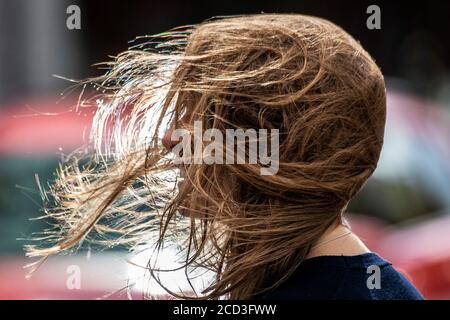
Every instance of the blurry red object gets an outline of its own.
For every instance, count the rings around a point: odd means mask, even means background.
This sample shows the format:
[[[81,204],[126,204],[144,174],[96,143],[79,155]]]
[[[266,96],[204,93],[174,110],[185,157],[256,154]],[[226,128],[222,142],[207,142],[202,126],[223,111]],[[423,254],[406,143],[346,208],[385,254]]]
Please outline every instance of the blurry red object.
[[[90,130],[93,113],[93,108],[81,108],[74,110],[78,101],[68,100],[63,100],[57,104],[55,103],[56,99],[47,99],[49,100],[35,101],[30,104],[20,103],[15,105],[3,107],[0,113],[0,154],[5,155],[34,155],[63,152],[69,152],[86,143]]]

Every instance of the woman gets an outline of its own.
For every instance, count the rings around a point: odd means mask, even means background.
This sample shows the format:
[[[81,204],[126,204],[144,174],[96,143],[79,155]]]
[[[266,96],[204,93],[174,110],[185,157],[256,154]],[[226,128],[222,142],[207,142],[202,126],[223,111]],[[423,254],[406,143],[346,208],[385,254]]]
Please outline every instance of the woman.
[[[169,244],[177,244],[183,255],[187,278],[192,270],[209,270],[214,276],[202,291],[168,292],[179,298],[242,299],[276,298],[343,299],[422,299],[420,293],[387,263],[368,249],[348,227],[343,216],[347,205],[375,170],[383,142],[386,101],[383,76],[371,57],[351,36],[335,25],[320,18],[292,14],[280,15],[263,14],[211,20],[196,26],[179,28],[153,37],[117,57],[104,76],[89,81],[100,93],[94,97],[97,108],[91,135],[94,149],[91,161],[80,161],[81,153],[74,154],[59,171],[58,179],[44,198],[51,200],[44,213],[55,223],[55,229],[44,232],[50,245],[27,246],[28,256],[43,257],[73,248],[84,239],[108,245],[128,244],[134,247],[144,244],[155,244],[156,253]],[[204,152],[192,156],[187,150],[205,147],[220,134],[239,129],[257,131],[266,135],[248,136],[242,141],[216,147],[206,161]],[[268,168],[267,155],[252,162],[251,144],[256,139],[259,144],[256,152],[270,151],[277,169],[263,173]],[[195,128],[216,133],[204,139],[185,139]],[[150,263],[147,268],[156,279],[163,270]],[[235,149],[244,151],[240,158],[237,151],[226,161],[219,161]],[[172,186],[174,176],[183,180]],[[375,272],[370,280],[369,266]]]

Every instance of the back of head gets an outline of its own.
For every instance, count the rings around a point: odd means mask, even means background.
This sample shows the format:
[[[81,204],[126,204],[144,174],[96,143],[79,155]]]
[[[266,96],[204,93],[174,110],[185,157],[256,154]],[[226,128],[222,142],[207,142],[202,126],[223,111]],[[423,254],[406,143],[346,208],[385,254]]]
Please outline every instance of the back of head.
[[[230,241],[233,253],[222,276],[227,285],[247,284],[234,289],[232,296],[241,298],[273,285],[288,274],[306,256],[311,245],[332,224],[340,221],[343,212],[349,201],[360,189],[375,170],[383,142],[386,103],[384,79],[378,67],[361,45],[340,28],[328,21],[319,18],[300,15],[255,15],[213,21],[200,25],[189,37],[185,54],[196,62],[180,66],[180,86],[187,89],[191,98],[186,104],[192,115],[191,120],[211,115],[215,120],[204,122],[205,128],[279,128],[279,167],[276,175],[260,175],[253,166],[231,166],[213,170],[207,167],[196,169],[208,174],[208,181],[201,185],[218,204],[212,215],[217,219],[222,215],[225,225],[240,236]],[[231,190],[231,197],[223,198],[224,190]],[[194,203],[204,203],[205,199],[197,199]],[[253,221],[250,227],[246,221]]]

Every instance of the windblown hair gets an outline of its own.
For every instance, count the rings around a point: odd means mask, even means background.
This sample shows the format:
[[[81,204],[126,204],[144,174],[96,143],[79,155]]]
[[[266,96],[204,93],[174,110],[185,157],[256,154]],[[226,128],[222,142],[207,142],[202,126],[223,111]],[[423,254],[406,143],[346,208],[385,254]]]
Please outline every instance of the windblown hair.
[[[148,38],[144,42],[117,56],[104,76],[85,81],[99,92],[82,103],[97,105],[91,136],[92,146],[74,154],[60,167],[56,181],[43,197],[48,201],[44,211],[54,228],[44,231],[38,245],[27,245],[28,256],[44,257],[74,248],[85,239],[110,246],[127,244],[132,247],[152,243],[160,250],[165,241],[176,243],[184,250],[184,268],[207,268],[215,277],[199,296],[168,291],[176,297],[247,299],[276,286],[286,279],[303,261],[321,235],[332,225],[340,222],[347,205],[375,170],[383,143],[386,101],[384,79],[377,65],[359,43],[333,23],[319,18],[294,14],[263,14],[212,19],[198,25],[177,28]],[[204,131],[213,127],[222,131],[232,128],[279,129],[279,169],[276,175],[260,175],[261,164],[185,164],[186,181],[177,188],[173,186],[179,169],[161,142],[161,132],[168,128],[190,128],[194,121],[202,121]],[[159,271],[148,266],[154,274]]]

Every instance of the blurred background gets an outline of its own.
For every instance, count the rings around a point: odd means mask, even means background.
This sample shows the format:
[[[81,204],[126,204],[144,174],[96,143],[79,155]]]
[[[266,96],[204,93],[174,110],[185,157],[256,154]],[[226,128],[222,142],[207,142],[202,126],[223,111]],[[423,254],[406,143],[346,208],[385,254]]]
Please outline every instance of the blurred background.
[[[126,286],[129,279],[141,273],[125,261],[129,253],[119,250],[93,252],[89,250],[78,255],[52,258],[29,280],[25,279],[24,265],[29,262],[24,258],[21,239],[42,228],[42,222],[28,220],[40,215],[41,202],[37,182],[51,181],[56,166],[61,157],[82,144],[87,135],[92,114],[88,112],[78,113],[69,111],[78,98],[77,94],[60,95],[71,84],[53,75],[81,79],[101,73],[93,65],[125,50],[136,36],[159,33],[175,26],[198,23],[213,16],[258,13],[301,13],[324,17],[341,26],[361,42],[376,60],[386,77],[388,88],[388,118],[385,143],[378,169],[365,188],[351,203],[349,219],[356,233],[360,235],[371,249],[387,259],[408,276],[428,299],[450,299],[450,40],[450,1],[326,1],[322,0],[196,1],[155,0],[137,1],[0,0],[0,299],[51,299],[140,298],[142,283],[129,292],[120,289]],[[381,30],[369,30],[366,26],[367,6],[377,4],[381,10]],[[70,15],[66,11],[70,5],[78,5],[81,15],[81,30],[68,30],[66,22]],[[79,285],[71,286],[69,278],[78,272],[81,276]]]

